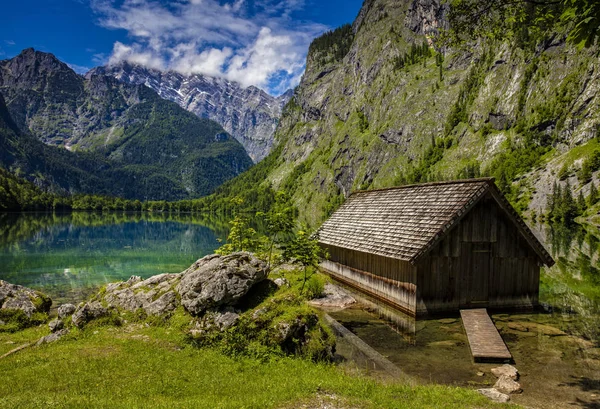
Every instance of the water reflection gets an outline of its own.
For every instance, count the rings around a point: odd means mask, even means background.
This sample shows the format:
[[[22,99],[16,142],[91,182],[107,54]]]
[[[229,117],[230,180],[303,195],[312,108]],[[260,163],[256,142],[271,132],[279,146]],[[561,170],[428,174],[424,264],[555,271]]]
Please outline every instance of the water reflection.
[[[224,239],[227,234],[227,222],[218,218],[173,214],[127,213],[90,213],[78,212],[64,214],[42,213],[0,214],[0,279],[42,290],[51,295],[56,301],[79,300],[105,283],[125,279],[133,275],[145,277],[167,272],[180,272],[197,259],[214,251],[220,244],[217,239]]]

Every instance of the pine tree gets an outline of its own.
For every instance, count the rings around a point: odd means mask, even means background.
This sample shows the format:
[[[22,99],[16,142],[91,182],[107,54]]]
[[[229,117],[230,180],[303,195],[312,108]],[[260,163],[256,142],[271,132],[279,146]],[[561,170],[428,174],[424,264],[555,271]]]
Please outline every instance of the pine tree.
[[[594,205],[598,200],[598,191],[593,181],[591,182],[590,191],[587,199],[587,203],[588,207],[590,207]]]
[[[577,202],[578,212],[578,216],[582,214],[586,209],[586,201],[584,197],[583,192],[584,191],[580,190]]]

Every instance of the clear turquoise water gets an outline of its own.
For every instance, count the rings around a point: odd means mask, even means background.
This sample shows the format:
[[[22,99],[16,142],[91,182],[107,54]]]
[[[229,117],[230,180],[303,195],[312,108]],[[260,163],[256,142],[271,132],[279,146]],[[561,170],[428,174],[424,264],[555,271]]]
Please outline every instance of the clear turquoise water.
[[[127,279],[133,274],[145,278],[156,274],[181,272],[197,259],[213,252],[220,244],[218,240],[226,237],[226,223],[196,218],[186,215],[113,214],[73,213],[69,214],[27,213],[23,214],[0,214],[0,279],[40,290],[50,295],[55,302],[80,300],[105,283]]]

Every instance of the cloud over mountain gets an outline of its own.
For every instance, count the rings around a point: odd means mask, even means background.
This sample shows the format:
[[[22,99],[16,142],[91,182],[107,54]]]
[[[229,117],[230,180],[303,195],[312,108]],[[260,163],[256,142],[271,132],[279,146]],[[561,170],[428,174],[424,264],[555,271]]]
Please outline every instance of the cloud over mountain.
[[[294,19],[294,12],[304,7],[304,0],[239,0],[226,2],[215,0],[183,0],[175,2],[163,2],[148,0],[94,0],[91,5],[98,16],[99,24],[105,28],[126,30],[131,41],[115,42],[108,63],[115,63],[123,60],[158,69],[170,69],[186,74],[196,73],[219,77],[238,82],[244,86],[255,85],[266,89],[273,93],[278,93],[296,85],[304,69],[304,63],[309,43],[315,37],[327,29],[325,25]]]

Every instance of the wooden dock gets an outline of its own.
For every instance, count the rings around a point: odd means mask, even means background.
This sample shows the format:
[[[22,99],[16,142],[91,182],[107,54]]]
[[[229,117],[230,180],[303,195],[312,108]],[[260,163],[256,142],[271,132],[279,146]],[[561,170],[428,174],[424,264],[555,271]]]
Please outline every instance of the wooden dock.
[[[472,355],[475,362],[512,362],[512,356],[494,324],[488,314],[486,308],[480,309],[472,309],[460,310],[462,320],[468,339]]]

